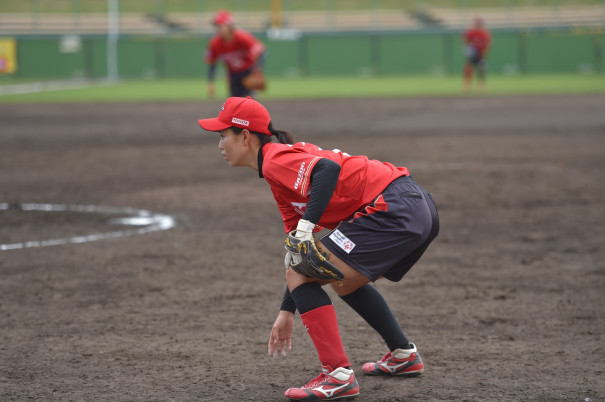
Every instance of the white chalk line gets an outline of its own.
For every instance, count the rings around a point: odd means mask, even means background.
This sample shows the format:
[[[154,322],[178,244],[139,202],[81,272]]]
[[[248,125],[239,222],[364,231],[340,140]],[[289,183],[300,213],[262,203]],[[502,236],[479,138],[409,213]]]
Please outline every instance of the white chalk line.
[[[136,226],[139,228],[99,233],[93,233],[85,235],[44,240],[34,240],[14,243],[0,244],[0,251],[5,251],[37,247],[44,247],[71,244],[77,244],[108,239],[112,239],[170,229],[175,226],[175,221],[171,216],[128,207],[123,208],[88,205],[70,205],[58,204],[26,203],[16,204],[0,203],[0,211],[17,210],[25,211],[93,213],[105,215],[122,215],[122,217],[111,219],[108,223],[132,226]]]
[[[0,96],[19,95],[36,93],[53,91],[70,90],[83,89],[98,86],[103,86],[114,85],[115,81],[109,81],[105,79],[100,80],[84,79],[75,79],[71,80],[54,81],[40,82],[34,82],[15,84],[0,85]]]

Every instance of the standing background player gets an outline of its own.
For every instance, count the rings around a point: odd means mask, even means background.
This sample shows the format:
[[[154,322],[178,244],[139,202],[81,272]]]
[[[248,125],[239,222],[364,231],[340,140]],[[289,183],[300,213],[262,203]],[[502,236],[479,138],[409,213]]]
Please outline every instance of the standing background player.
[[[463,73],[463,91],[470,91],[472,84],[473,70],[476,69],[479,88],[485,91],[486,69],[486,57],[491,44],[491,35],[488,30],[484,27],[483,19],[479,17],[474,19],[473,26],[467,29],[463,35],[463,41],[465,45],[466,61]]]
[[[385,300],[371,283],[382,278],[399,282],[424,253],[439,231],[439,220],[434,200],[410,177],[408,169],[358,155],[350,155],[338,150],[324,150],[313,144],[301,142],[295,144],[290,133],[274,129],[268,111],[253,98],[228,98],[216,118],[198,120],[203,129],[220,133],[219,150],[231,167],[245,166],[254,170],[268,182],[282,217],[286,234],[286,288],[279,314],[272,327],[267,351],[276,358],[280,348],[283,356],[291,347],[294,313],[298,310],[304,325],[315,346],[323,371],[304,386],[288,389],[284,395],[293,400],[330,400],[351,397],[359,394],[359,385],[341,340],[335,311],[330,298],[322,286],[327,284],[383,338],[389,351],[381,360],[364,364],[361,369],[366,375],[405,376],[418,375],[424,371],[424,365],[415,345],[408,340]],[[315,242],[313,233],[323,228],[332,229],[320,242],[327,252],[322,251]]]
[[[209,65],[208,74],[207,93],[210,98],[215,94],[214,80],[216,72],[216,62],[222,59],[228,71],[230,90],[231,96],[238,97],[253,96],[255,90],[264,90],[266,86],[263,70],[266,53],[265,45],[251,34],[243,30],[235,28],[232,15],[227,11],[220,11],[213,17],[213,23],[216,27],[217,33],[209,42],[205,55],[205,60]]]

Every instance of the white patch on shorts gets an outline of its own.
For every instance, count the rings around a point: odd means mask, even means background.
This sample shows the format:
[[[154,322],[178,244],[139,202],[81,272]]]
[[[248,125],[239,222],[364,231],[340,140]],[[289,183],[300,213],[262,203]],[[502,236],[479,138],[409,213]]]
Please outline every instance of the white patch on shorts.
[[[348,254],[353,250],[356,245],[349,239],[337,229],[336,229],[328,236],[331,240]]]

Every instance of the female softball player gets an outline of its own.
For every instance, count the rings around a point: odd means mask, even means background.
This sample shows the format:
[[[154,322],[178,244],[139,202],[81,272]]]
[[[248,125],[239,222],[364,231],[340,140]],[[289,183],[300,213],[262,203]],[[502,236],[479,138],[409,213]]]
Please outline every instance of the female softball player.
[[[213,17],[213,23],[218,33],[209,41],[204,60],[209,64],[207,90],[208,96],[213,97],[215,92],[214,81],[216,70],[216,62],[221,58],[227,68],[229,75],[230,96],[244,97],[251,95],[257,90],[265,90],[265,81],[263,70],[266,53],[265,45],[251,34],[245,30],[235,28],[232,15],[226,11],[220,11]]]
[[[485,90],[487,54],[491,44],[491,34],[484,26],[483,19],[479,17],[475,17],[473,26],[467,29],[464,33],[462,39],[465,45],[466,60],[463,71],[463,91],[467,92],[470,91],[472,85],[473,71],[475,68],[477,72],[478,84],[481,91]]]
[[[280,311],[271,331],[267,351],[276,358],[280,349],[283,356],[290,348],[294,313],[298,309],[304,325],[316,348],[323,370],[318,376],[302,387],[288,389],[284,395],[293,400],[328,400],[346,398],[359,394],[359,386],[341,341],[335,312],[329,296],[321,287],[327,284],[373,328],[381,335],[390,351],[379,361],[363,364],[362,371],[369,375],[408,376],[422,374],[424,366],[415,345],[408,340],[383,297],[370,283],[382,278],[398,282],[418,260],[438,233],[439,227],[437,209],[431,195],[426,193],[411,177],[407,168],[369,159],[365,156],[353,156],[337,150],[324,150],[313,144],[302,142],[294,144],[290,132],[274,130],[268,111],[253,98],[227,98],[217,117],[198,120],[204,130],[220,133],[219,150],[229,166],[249,166],[269,183],[283,220],[286,233],[286,275],[287,285]],[[313,233],[324,228],[332,230],[320,240],[321,245],[315,244]]]

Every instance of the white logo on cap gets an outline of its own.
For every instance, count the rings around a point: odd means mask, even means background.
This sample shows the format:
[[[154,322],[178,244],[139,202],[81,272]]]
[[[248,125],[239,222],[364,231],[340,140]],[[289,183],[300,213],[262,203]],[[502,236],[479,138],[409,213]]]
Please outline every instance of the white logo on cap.
[[[241,124],[239,125],[249,126],[249,121],[243,120],[236,118],[232,118],[232,123]]]

